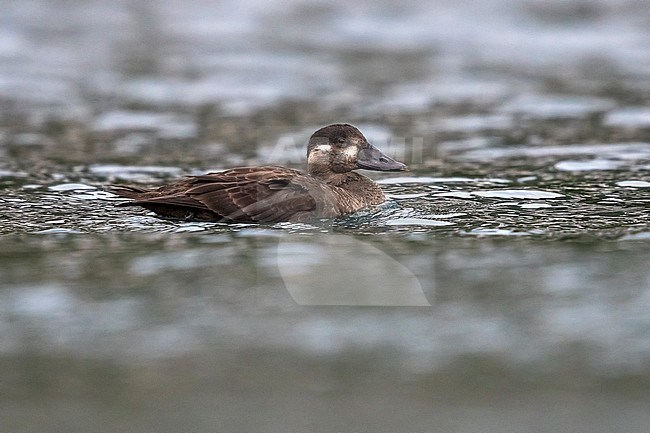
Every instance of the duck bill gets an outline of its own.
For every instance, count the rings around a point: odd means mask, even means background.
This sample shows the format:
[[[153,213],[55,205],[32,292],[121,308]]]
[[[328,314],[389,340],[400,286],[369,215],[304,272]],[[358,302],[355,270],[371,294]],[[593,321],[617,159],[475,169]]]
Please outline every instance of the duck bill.
[[[357,162],[357,167],[361,169],[380,171],[401,171],[406,170],[407,166],[404,164],[389,157],[370,144],[369,147],[363,149],[359,152]]]

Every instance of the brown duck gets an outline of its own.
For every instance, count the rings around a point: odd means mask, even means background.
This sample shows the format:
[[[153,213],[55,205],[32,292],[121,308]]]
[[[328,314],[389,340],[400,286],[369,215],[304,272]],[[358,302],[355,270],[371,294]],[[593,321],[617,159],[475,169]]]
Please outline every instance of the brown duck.
[[[320,218],[332,218],[354,212],[366,207],[383,203],[385,197],[380,187],[371,179],[352,170],[400,171],[406,169],[406,165],[387,156],[370,144],[357,128],[348,124],[333,124],[317,130],[310,138],[308,145],[307,173],[278,166],[241,167],[204,175],[187,177],[181,181],[150,190],[131,186],[116,186],[111,191],[117,194],[134,200],[117,206],[140,206],[166,218],[201,221],[274,222],[288,221],[303,222]]]

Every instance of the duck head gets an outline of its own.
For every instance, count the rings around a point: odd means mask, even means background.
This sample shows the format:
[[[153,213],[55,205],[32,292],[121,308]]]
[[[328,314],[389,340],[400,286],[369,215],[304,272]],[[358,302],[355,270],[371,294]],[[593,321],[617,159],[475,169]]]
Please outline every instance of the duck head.
[[[362,169],[378,171],[401,171],[407,169],[406,165],[389,157],[370,144],[360,131],[354,126],[347,124],[332,124],[316,131],[311,137],[308,144],[308,172],[313,175],[328,173],[345,173],[357,169]]]

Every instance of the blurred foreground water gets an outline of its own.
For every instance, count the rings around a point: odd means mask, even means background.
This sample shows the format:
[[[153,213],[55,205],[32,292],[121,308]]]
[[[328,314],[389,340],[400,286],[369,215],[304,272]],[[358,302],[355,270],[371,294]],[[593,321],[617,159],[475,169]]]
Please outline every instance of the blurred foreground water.
[[[5,431],[645,431],[650,425],[650,107],[650,9],[639,1],[521,1],[507,0],[436,2],[230,2],[110,2],[6,1],[0,19],[0,397],[0,430]],[[391,198],[385,206],[336,220],[312,224],[234,225],[163,221],[138,208],[114,208],[117,199],[103,189],[113,183],[159,184],[174,178],[242,164],[277,163],[301,168],[306,139],[317,127],[336,121],[355,122],[374,144],[411,165],[410,173],[375,176]]]

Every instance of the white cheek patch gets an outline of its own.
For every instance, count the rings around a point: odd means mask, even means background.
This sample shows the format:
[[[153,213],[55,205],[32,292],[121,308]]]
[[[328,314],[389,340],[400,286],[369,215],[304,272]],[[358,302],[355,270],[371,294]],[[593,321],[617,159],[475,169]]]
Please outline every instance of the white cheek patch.
[[[322,161],[329,160],[329,157],[326,155],[329,155],[331,151],[331,145],[327,144],[322,144],[314,147],[308,156],[308,163],[314,163],[319,160]]]
[[[358,149],[356,146],[348,146],[344,151],[344,153],[349,160],[355,159],[358,155],[359,150]]]
[[[317,145],[314,149],[314,150],[317,149],[322,152],[327,153],[331,152],[331,145],[327,144],[320,144],[322,145]]]

